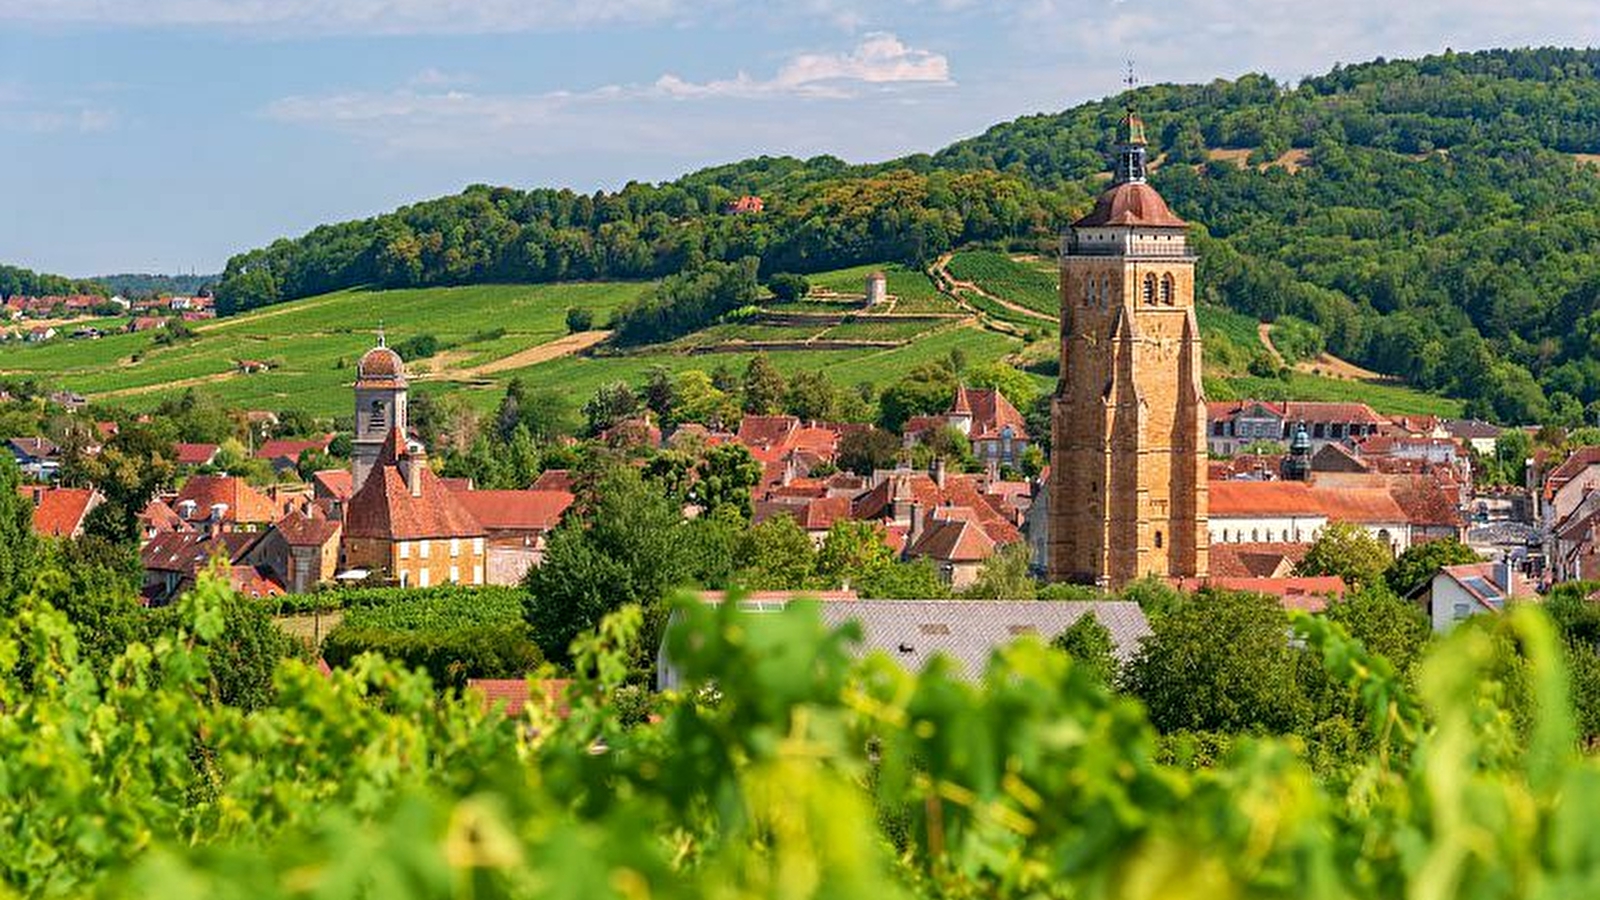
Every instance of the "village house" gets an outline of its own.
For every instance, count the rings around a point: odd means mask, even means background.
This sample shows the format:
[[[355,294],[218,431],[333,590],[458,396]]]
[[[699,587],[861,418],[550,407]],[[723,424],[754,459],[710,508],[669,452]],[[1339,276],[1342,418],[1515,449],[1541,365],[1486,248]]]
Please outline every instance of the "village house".
[[[19,493],[33,504],[32,529],[37,536],[57,538],[77,538],[82,536],[88,515],[105,500],[104,496],[95,488],[70,488],[24,485],[19,487]]]
[[[1379,433],[1390,422],[1363,403],[1307,402],[1298,401],[1278,402],[1244,400],[1207,403],[1207,448],[1213,455],[1229,456],[1261,441],[1288,443],[1299,424],[1305,424],[1314,452],[1326,444],[1346,441]]]
[[[1431,580],[1420,585],[1411,593],[1411,598],[1421,603],[1435,631],[1445,631],[1457,623],[1474,615],[1502,612],[1508,600],[1533,597],[1532,588],[1510,562],[1501,560],[1443,567]]]
[[[164,605],[194,586],[199,573],[214,561],[218,562],[232,589],[244,597],[260,598],[284,594],[283,586],[244,560],[251,548],[262,535],[258,533],[181,531],[158,535],[141,548],[140,557],[145,576],[141,596],[148,605]]]
[[[303,508],[292,510],[277,522],[251,546],[242,558],[243,562],[267,573],[290,593],[307,593],[321,584],[331,582],[337,573],[343,523],[326,517],[316,505],[308,503]]]
[[[410,443],[399,427],[393,430],[363,483],[349,500],[345,514],[342,568],[367,572],[367,577],[418,587],[451,583],[475,585],[485,584],[487,531],[430,468],[422,446]]]
[[[60,468],[60,449],[51,441],[42,437],[10,438],[6,444],[24,477],[37,481],[50,481],[56,477]]]
[[[212,465],[220,451],[220,445],[212,443],[193,443],[185,442],[175,444],[173,448],[173,461],[175,465],[187,468],[197,468]]]
[[[209,533],[232,531],[259,531],[270,525],[277,517],[277,506],[271,499],[241,478],[224,475],[194,475],[187,480],[169,504],[181,519],[197,530]]]
[[[453,491],[456,501],[482,526],[487,538],[485,582],[489,584],[508,585],[520,583],[528,569],[542,565],[548,534],[556,527],[576,497],[567,490],[458,490]]]
[[[980,463],[991,463],[1014,468],[1020,466],[1022,455],[1030,442],[1023,417],[999,390],[970,388],[958,386],[950,411],[941,416],[916,416],[909,419],[902,431],[906,448],[914,447],[927,432],[947,426],[955,429],[968,438],[974,455]]]
[[[326,455],[336,435],[329,433],[317,438],[307,439],[271,439],[263,442],[254,452],[254,457],[268,462],[274,470],[280,473],[293,470],[297,468],[301,454],[309,451]]]

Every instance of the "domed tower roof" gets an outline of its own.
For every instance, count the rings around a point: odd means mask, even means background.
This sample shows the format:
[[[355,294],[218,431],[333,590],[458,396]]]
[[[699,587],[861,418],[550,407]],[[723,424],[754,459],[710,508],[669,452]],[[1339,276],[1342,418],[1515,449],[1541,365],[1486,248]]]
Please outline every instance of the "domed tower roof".
[[[380,342],[380,345],[366,352],[358,362],[358,386],[403,386],[406,381],[404,365],[400,355]]]

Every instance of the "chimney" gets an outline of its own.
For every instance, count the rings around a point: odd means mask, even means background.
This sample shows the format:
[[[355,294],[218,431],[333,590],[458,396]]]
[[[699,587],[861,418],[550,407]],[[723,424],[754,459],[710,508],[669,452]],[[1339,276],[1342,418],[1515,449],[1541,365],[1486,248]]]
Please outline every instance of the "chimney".
[[[936,486],[942,490],[946,487],[946,465],[943,456],[938,456],[933,460],[932,476]]]
[[[910,506],[909,519],[909,528],[906,540],[906,546],[908,550],[919,540],[925,528],[926,519],[931,516],[931,512],[924,512],[913,502]]]
[[[197,502],[191,499],[187,499],[178,503],[177,510],[181,518],[187,521],[193,520],[197,509]]]
[[[421,469],[427,465],[426,456],[420,451],[408,453],[402,460],[402,473],[405,479],[409,493],[413,497],[421,497]]]
[[[795,454],[791,452],[785,459],[785,465],[781,482],[782,485],[789,485],[800,476],[798,464]]]
[[[991,457],[986,461],[985,472],[988,484],[993,484],[1000,481],[1000,463],[997,457]]]
[[[1503,554],[1500,560],[1495,564],[1494,571],[1495,581],[1509,600],[1512,593],[1512,564],[1508,554]]]

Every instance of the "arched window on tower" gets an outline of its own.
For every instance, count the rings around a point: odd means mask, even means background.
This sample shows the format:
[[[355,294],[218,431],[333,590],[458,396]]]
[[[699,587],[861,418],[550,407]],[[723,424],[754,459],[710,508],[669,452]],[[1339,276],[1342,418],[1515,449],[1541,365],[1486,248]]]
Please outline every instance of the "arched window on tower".
[[[1157,301],[1157,282],[1155,274],[1146,274],[1143,285],[1143,296],[1144,302],[1148,305],[1154,305]]]
[[[374,429],[383,429],[386,425],[386,419],[384,403],[380,400],[373,400],[369,409],[369,428]]]
[[[1160,292],[1162,305],[1173,306],[1175,302],[1175,281],[1172,273],[1166,273],[1161,277]]]

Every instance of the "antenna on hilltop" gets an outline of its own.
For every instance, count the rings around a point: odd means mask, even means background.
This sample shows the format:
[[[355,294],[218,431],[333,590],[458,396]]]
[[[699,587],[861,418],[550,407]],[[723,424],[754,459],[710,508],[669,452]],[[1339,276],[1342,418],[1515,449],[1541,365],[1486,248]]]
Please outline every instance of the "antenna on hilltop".
[[[1123,81],[1129,91],[1133,90],[1138,83],[1138,79],[1136,75],[1134,60],[1126,60],[1126,74]]]

